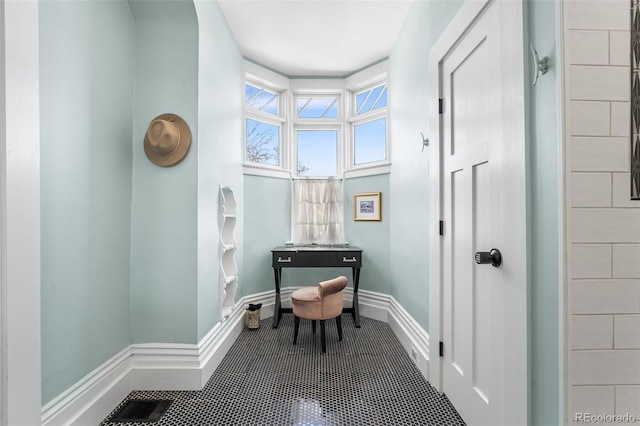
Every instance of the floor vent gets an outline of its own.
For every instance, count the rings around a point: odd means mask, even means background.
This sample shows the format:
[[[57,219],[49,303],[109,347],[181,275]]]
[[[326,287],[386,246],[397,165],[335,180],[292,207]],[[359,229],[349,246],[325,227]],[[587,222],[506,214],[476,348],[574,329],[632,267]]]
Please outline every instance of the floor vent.
[[[172,402],[171,400],[128,400],[125,404],[119,411],[115,413],[109,421],[112,422],[142,422],[140,423],[154,422],[158,421],[170,406]]]

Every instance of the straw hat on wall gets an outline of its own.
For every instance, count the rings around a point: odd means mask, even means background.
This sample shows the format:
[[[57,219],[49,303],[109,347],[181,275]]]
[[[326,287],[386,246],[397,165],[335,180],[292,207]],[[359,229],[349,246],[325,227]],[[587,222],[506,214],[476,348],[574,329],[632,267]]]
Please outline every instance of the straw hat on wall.
[[[151,121],[146,132],[144,140],[144,151],[150,161],[160,166],[171,166],[182,160],[186,155],[189,149],[191,141],[191,133],[188,125],[182,118],[174,114],[166,113],[158,116]]]

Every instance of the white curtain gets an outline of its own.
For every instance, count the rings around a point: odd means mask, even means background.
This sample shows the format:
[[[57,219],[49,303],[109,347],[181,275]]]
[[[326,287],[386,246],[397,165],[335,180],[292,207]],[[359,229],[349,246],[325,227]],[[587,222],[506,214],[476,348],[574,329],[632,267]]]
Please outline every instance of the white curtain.
[[[341,179],[301,179],[293,181],[292,220],[292,239],[295,244],[336,244],[344,242],[343,208],[343,192]]]

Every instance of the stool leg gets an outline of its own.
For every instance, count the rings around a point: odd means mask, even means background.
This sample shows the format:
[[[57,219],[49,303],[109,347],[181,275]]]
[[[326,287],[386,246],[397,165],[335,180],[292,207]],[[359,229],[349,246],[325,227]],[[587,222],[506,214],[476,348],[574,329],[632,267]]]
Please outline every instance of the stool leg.
[[[295,345],[297,341],[299,327],[300,319],[298,316],[295,316],[294,319],[294,336],[293,345]]]
[[[312,320],[312,333],[314,333],[315,335],[316,329],[316,320]]]
[[[322,349],[323,353],[326,353],[326,349],[325,330],[325,320],[320,320],[321,339]]]
[[[338,315],[336,318],[336,322],[339,339],[341,342],[342,338],[342,328],[341,319],[341,315]]]

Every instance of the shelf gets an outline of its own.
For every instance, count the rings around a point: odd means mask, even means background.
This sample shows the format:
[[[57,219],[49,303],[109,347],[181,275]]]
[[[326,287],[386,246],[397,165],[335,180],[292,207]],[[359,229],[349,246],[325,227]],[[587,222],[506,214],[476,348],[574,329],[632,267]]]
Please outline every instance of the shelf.
[[[227,276],[225,281],[224,283],[225,287],[228,287],[230,284],[238,282],[237,281],[237,275],[233,275],[231,276]]]
[[[237,245],[237,241],[235,239],[234,233],[236,221],[236,217],[229,217],[223,216],[221,225],[220,236],[222,244],[226,246],[229,245]]]
[[[219,194],[220,235],[220,305],[222,318],[226,320],[232,312],[235,304],[235,296],[238,285],[238,269],[235,260],[235,255],[238,245],[234,235],[236,223],[236,201],[232,189],[227,186],[221,186]]]
[[[230,187],[222,186],[220,189],[220,202],[222,209],[222,214],[227,215],[236,215],[236,204],[235,199],[233,195],[233,192]]]

